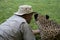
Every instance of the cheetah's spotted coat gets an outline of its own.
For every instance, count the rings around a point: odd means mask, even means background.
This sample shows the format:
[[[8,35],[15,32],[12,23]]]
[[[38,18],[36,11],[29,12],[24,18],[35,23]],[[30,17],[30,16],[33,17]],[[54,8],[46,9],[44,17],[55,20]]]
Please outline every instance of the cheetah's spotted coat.
[[[39,27],[40,32],[41,40],[60,40],[60,25],[59,25],[55,22],[53,20],[49,20],[49,16],[47,15],[43,16],[45,15],[40,15],[36,14],[35,17],[36,22]]]

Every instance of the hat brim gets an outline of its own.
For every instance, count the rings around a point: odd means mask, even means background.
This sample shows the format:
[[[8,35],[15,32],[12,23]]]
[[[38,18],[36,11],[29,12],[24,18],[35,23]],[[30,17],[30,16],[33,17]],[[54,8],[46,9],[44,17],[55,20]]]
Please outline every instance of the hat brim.
[[[16,12],[13,14],[20,15],[24,15],[26,13],[20,13]]]
[[[13,14],[20,15],[24,15],[24,13],[20,13],[17,12]]]

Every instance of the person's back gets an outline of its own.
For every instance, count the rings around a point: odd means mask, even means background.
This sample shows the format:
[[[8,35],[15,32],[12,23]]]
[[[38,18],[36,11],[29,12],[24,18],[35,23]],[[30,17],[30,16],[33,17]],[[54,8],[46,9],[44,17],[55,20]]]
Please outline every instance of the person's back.
[[[17,40],[18,39],[18,40],[21,40],[21,37],[22,35],[21,35],[21,32],[20,32],[21,30],[20,30],[20,26],[23,22],[26,23],[26,21],[22,18],[15,15],[13,15],[11,18],[8,19],[6,22],[3,23],[0,25],[0,35],[3,37],[4,40],[7,40],[8,39],[8,40]],[[18,38],[16,39],[16,38]],[[1,38],[1,37],[0,38]],[[19,37],[20,37],[20,38]],[[1,40],[1,39],[0,39]]]

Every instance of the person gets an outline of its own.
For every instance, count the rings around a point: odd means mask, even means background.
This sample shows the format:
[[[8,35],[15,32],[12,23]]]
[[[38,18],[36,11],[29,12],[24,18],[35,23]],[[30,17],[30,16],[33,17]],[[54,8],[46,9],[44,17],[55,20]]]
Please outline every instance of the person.
[[[12,16],[3,23],[0,25],[0,40],[36,40],[31,28],[29,24],[32,18],[32,16],[34,13],[32,9],[32,6],[28,5],[23,5],[19,6],[19,8],[17,12],[13,14],[15,15]]]

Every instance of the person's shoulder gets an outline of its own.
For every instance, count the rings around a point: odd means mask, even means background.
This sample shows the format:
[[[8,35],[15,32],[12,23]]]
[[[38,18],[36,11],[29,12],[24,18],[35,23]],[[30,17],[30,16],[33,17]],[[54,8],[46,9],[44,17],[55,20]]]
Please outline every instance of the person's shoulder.
[[[26,22],[22,22],[21,25],[25,27],[26,27],[30,25]]]
[[[27,22],[23,22],[20,24],[27,25],[29,24]]]

